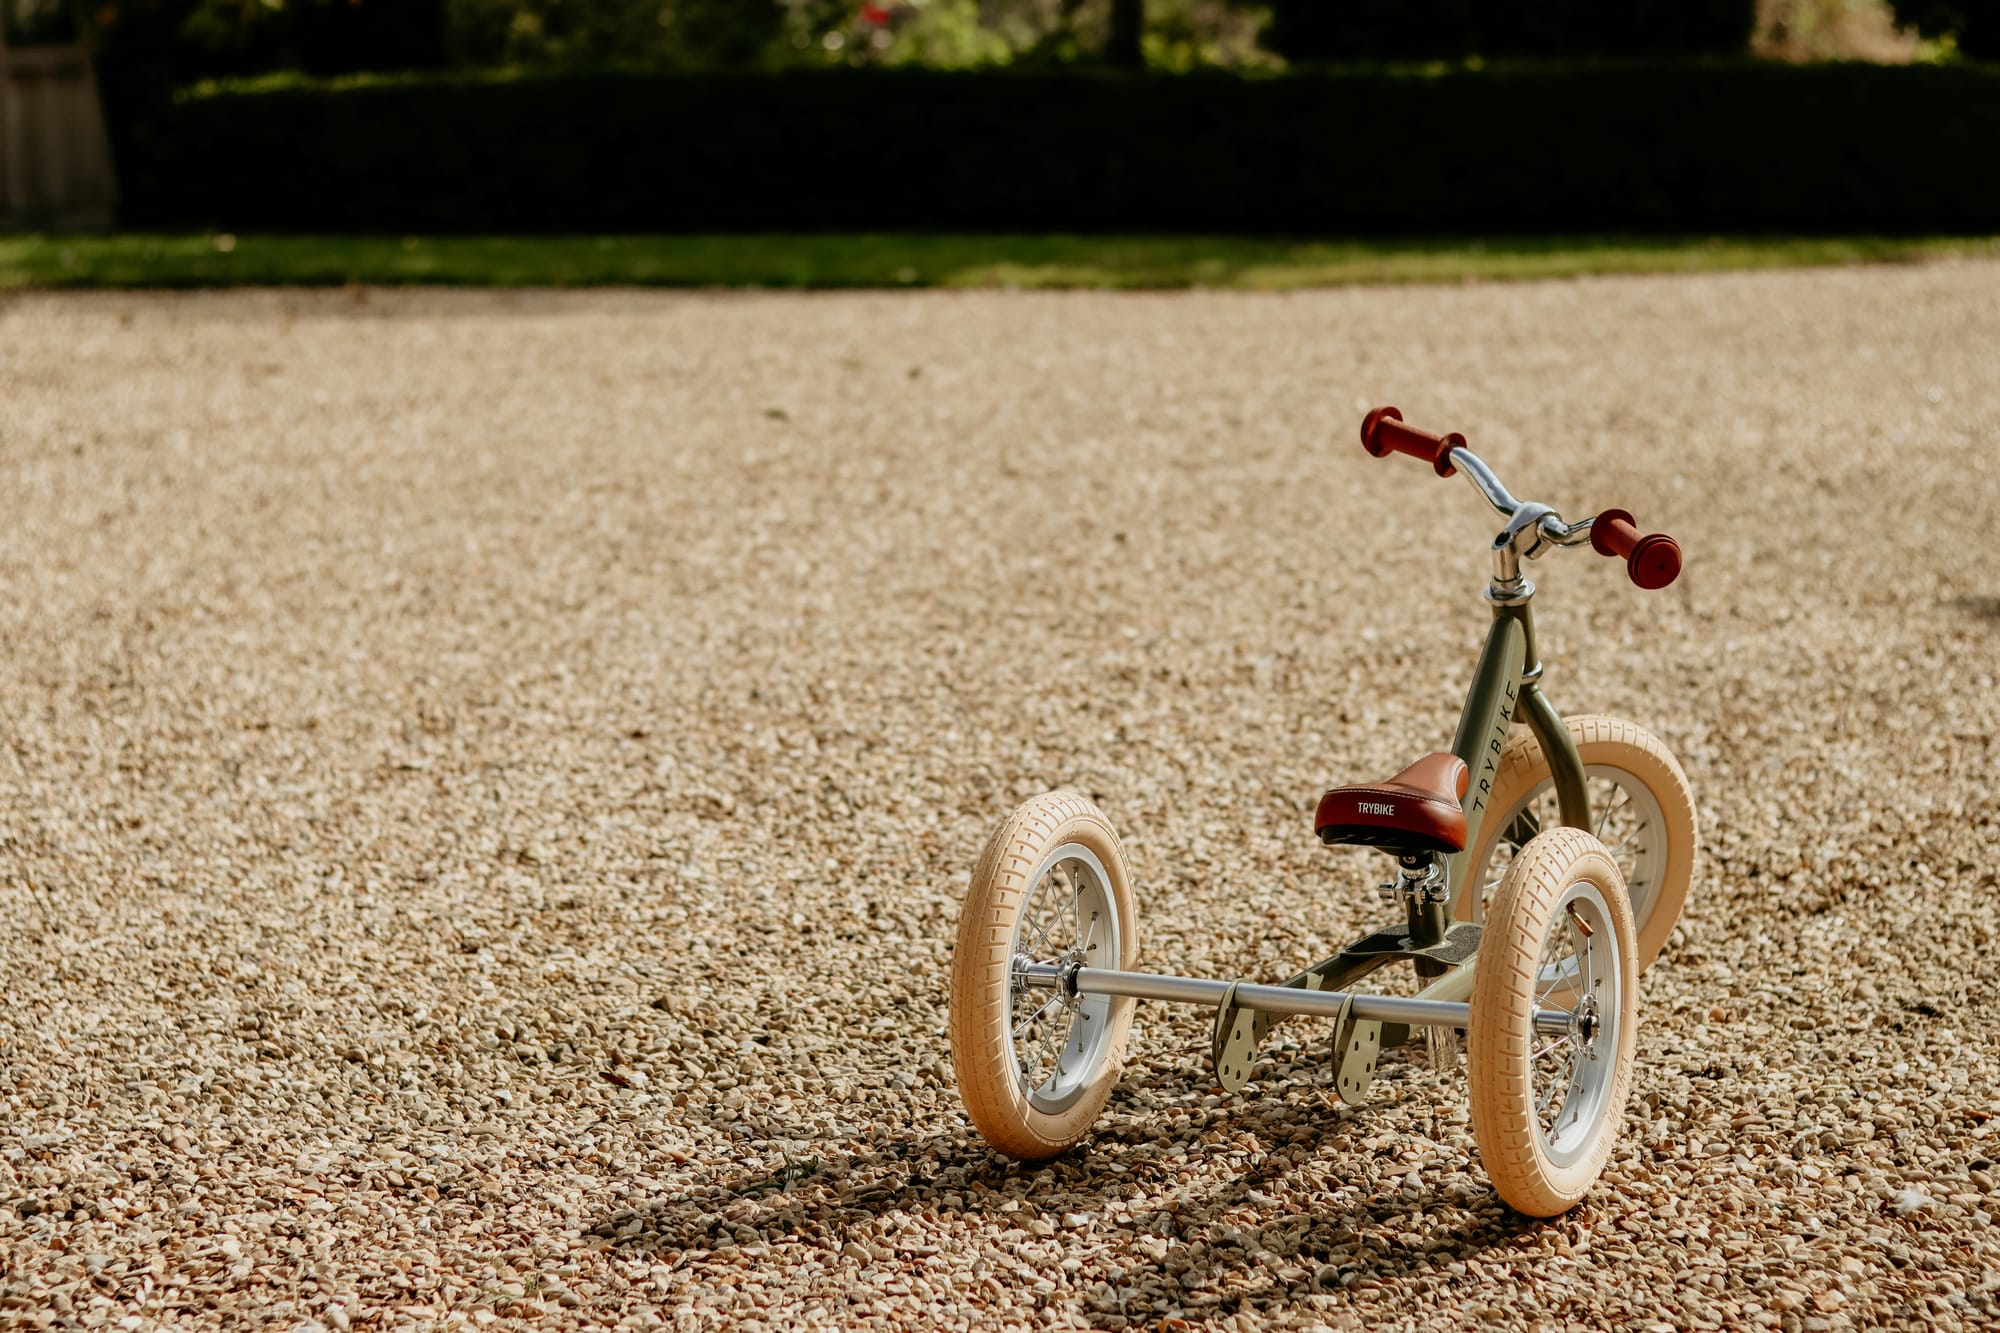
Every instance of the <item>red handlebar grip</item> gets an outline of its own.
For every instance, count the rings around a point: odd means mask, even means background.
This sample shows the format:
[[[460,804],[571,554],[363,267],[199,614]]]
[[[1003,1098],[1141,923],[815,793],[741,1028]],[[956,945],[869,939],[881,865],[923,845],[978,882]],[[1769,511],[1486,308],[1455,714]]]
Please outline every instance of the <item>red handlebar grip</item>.
[[[1457,433],[1438,436],[1404,424],[1399,410],[1391,405],[1374,409],[1367,414],[1362,425],[1361,436],[1365,448],[1374,457],[1382,457],[1391,452],[1404,453],[1430,463],[1441,477],[1454,476],[1455,468],[1447,461],[1450,449],[1466,445],[1465,436]]]
[[[1629,512],[1612,508],[1597,515],[1590,527],[1590,544],[1600,555],[1625,558],[1631,580],[1642,589],[1657,590],[1673,583],[1681,571],[1682,555],[1676,540],[1664,534],[1640,535]]]

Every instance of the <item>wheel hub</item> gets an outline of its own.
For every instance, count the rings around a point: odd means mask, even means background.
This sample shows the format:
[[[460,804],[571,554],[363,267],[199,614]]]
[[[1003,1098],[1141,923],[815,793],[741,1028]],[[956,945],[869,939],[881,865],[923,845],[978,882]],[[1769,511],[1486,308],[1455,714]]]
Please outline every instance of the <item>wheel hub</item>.
[[[1076,986],[1075,973],[1087,962],[1087,949],[1079,945],[1062,950],[1047,960],[1060,970],[1063,982],[1048,1002],[1057,1005],[1060,1012],[1067,1013],[1073,1022],[1088,1022],[1092,1015],[1081,1003]],[[1026,981],[1025,969],[1040,962],[1029,953],[1017,950],[1013,956],[1010,970],[1013,1003],[1018,1004],[1031,994]],[[1017,1049],[1017,1065],[1024,1080],[1032,1084],[1037,1074]]]
[[[1595,1041],[1602,1026],[1602,1015],[1597,999],[1593,994],[1585,994],[1571,1014],[1571,1031],[1586,1056],[1594,1061],[1597,1057]]]

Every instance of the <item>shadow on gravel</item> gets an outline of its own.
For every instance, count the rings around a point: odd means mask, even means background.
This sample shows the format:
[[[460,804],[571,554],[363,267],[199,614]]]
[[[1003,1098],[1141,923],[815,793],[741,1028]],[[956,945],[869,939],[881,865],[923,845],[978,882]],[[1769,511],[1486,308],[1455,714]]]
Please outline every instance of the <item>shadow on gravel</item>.
[[[1953,609],[1981,619],[2000,621],[2000,596],[1967,595],[1951,599],[1945,604]]]
[[[1538,1234],[1550,1224],[1463,1212],[1448,1226],[1428,1225],[1421,1240],[1411,1234],[1411,1213],[1424,1205],[1407,1198],[1372,1199],[1323,1216],[1259,1209],[1255,1172],[1173,1210],[1140,1215],[1111,1235],[1096,1231],[1073,1248],[1089,1259],[1066,1287],[1092,1328],[1123,1329],[1173,1317],[1202,1318],[1315,1302],[1345,1305],[1377,1285],[1410,1275],[1434,1276],[1446,1262],[1514,1253],[1530,1264],[1542,1253]],[[789,1245],[847,1255],[859,1270],[886,1260],[917,1268],[940,1252],[922,1229],[884,1234],[876,1220],[901,1211],[917,1223],[943,1209],[998,1224],[1001,1230],[979,1257],[984,1271],[1010,1287],[1058,1272],[1028,1244],[1060,1243],[1068,1215],[1003,1191],[1008,1180],[1036,1171],[1000,1161],[984,1149],[932,1157],[933,1143],[791,1164],[777,1172],[747,1172],[680,1196],[641,1203],[604,1218],[595,1232],[624,1250],[678,1266],[740,1252],[759,1263],[782,1265]],[[1061,1193],[1075,1211],[1106,1203],[1131,1189],[1120,1154],[1099,1142],[1100,1162],[1066,1174]],[[1230,1220],[1247,1207],[1263,1214],[1253,1225]],[[940,1201],[941,1192],[963,1197],[963,1205]],[[926,1172],[909,1173],[911,1158],[922,1160]]]
[[[1299,1178],[1302,1157],[1350,1182],[1364,1178],[1369,1152],[1330,1140],[1353,1127],[1345,1121],[1294,1125],[1287,1137],[1303,1151],[1268,1151],[1223,1181],[1187,1187],[1185,1165],[1163,1159],[1155,1126],[1123,1116],[1106,1124],[1088,1148],[1040,1165],[1013,1163],[961,1134],[917,1135],[726,1174],[668,1197],[631,1201],[600,1219],[592,1231],[619,1249],[676,1265],[737,1252],[763,1264],[783,1264],[788,1246],[846,1255],[860,1268],[888,1260],[919,1266],[936,1255],[937,1218],[973,1219],[995,1228],[979,1259],[998,1281],[1013,1286],[1044,1266],[1039,1249],[1072,1237],[1071,1256],[1089,1256],[1065,1286],[1093,1326],[1116,1329],[1168,1315],[1209,1316],[1292,1304],[1307,1298],[1349,1299],[1377,1283],[1436,1271],[1452,1259],[1540,1255],[1547,1224],[1510,1215],[1488,1194],[1447,1197],[1400,1188],[1400,1178],[1328,1202],[1326,1212],[1302,1210],[1297,1202],[1315,1191]],[[1235,1133],[1240,1126],[1221,1107],[1204,1124],[1203,1133]]]

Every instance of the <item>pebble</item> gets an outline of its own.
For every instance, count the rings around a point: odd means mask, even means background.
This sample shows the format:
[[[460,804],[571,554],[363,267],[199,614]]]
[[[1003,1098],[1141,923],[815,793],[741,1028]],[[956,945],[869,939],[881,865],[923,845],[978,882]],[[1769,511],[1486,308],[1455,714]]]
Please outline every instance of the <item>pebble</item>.
[[[1893,1201],[1894,1210],[1898,1216],[1906,1216],[1931,1209],[1936,1206],[1936,1200],[1920,1189],[1909,1188],[1896,1192]]]

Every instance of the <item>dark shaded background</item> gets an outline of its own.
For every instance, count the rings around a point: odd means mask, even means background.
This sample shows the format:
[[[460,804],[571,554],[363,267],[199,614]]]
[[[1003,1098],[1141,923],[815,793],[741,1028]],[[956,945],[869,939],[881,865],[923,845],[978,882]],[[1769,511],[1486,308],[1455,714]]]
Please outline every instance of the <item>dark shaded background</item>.
[[[963,9],[861,0],[281,0],[112,0],[87,12],[123,191],[123,223],[151,227],[388,232],[826,230],[1224,231],[1244,234],[1357,235],[1570,232],[1923,232],[1999,230],[2000,67],[1988,65],[2000,0],[1901,0],[1905,64],[1783,63],[1752,52],[1777,50],[1773,12],[1803,31],[1814,0],[1408,0],[1275,0],[991,0]],[[7,0],[23,32],[64,13],[59,0]]]

